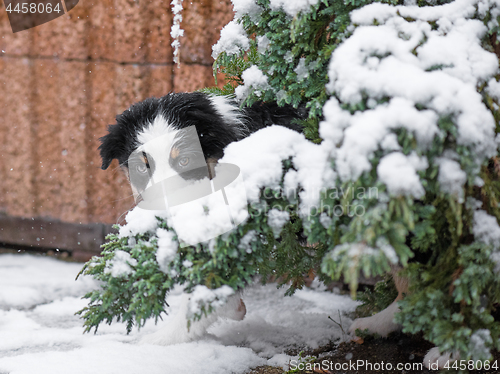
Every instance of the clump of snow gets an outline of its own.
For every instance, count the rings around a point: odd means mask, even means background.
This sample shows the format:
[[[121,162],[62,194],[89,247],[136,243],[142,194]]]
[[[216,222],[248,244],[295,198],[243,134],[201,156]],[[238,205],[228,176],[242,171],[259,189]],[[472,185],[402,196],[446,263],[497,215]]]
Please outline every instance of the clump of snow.
[[[279,237],[279,233],[280,234],[283,227],[290,219],[290,215],[287,211],[283,211],[273,208],[268,213],[268,223],[269,225],[272,229],[275,237]]]
[[[428,160],[426,156],[419,157],[415,151],[412,151],[407,157],[408,160],[413,167],[418,171],[426,170],[427,169],[429,165]]]
[[[236,87],[235,92],[236,97],[240,100],[244,99],[248,96],[250,89],[253,89],[255,94],[260,97],[260,90],[264,90],[269,88],[268,79],[266,75],[256,66],[252,65],[251,67],[245,70],[242,74],[243,85]]]
[[[258,36],[257,39],[257,46],[258,51],[260,54],[264,54],[269,46],[270,42],[270,41],[265,35],[263,36]]]
[[[466,209],[473,211],[481,208],[483,204],[481,201],[471,197],[467,197],[466,204]]]
[[[395,196],[402,195],[410,195],[419,198],[425,194],[424,189],[416,172],[415,168],[406,156],[399,152],[393,152],[383,157],[380,162],[377,168],[377,173],[380,180],[385,183],[390,194]]]
[[[288,95],[286,91],[284,90],[279,90],[276,94],[276,99],[279,103],[280,102],[284,100],[285,100]]]
[[[491,78],[493,79],[490,79],[486,88],[486,90],[490,96],[491,95],[494,98],[498,100],[500,100],[500,82],[497,82],[495,78]]]
[[[226,304],[228,298],[236,293],[235,292],[234,289],[226,285],[216,289],[209,289],[208,287],[201,285],[197,285],[194,289],[190,296],[188,307],[187,316],[188,318],[192,318],[195,315],[202,315],[202,309],[204,308],[207,313],[209,303],[213,308],[217,308],[221,307]]]
[[[132,266],[137,266],[137,260],[133,259],[130,254],[122,250],[117,250],[114,252],[114,256],[112,260],[107,262],[106,267],[104,271],[106,273],[110,273],[114,277],[121,277],[126,276],[130,274],[134,271]]]
[[[285,354],[277,354],[272,357],[272,358],[268,360],[268,365],[277,367],[281,367],[285,372],[288,371],[290,364],[292,360],[298,360],[300,356],[297,356],[291,357]]]
[[[247,253],[251,253],[252,251],[251,243],[257,238],[256,231],[254,230],[250,230],[242,237],[239,244],[238,243],[238,248],[241,249],[245,250]]]
[[[293,196],[300,190],[299,214],[303,217],[309,215],[313,207],[318,207],[320,194],[326,184],[330,186],[336,175],[330,166],[329,150],[325,144],[317,145],[307,140],[304,135],[280,126],[270,126],[238,142],[230,144],[225,150],[225,154],[221,161],[238,165],[243,176],[247,199],[250,204],[256,204],[260,201],[261,188],[268,187],[273,190],[279,190],[283,171],[282,160],[291,159],[296,170],[290,170],[285,179],[283,194],[286,198],[290,192]],[[260,152],[254,152],[257,148]]]
[[[440,133],[436,123],[438,118],[434,112],[427,110],[417,110],[411,101],[400,98],[393,98],[387,105],[380,105],[373,109],[351,115],[348,111],[341,109],[339,101],[332,97],[323,108],[326,121],[320,123],[320,135],[334,145],[341,145],[332,152],[336,160],[337,169],[342,180],[356,180],[364,172],[370,171],[372,166],[370,160],[392,130],[404,126],[414,133],[420,147],[424,150],[430,147],[433,137]]]
[[[490,356],[490,348],[493,342],[491,336],[489,329],[478,329],[471,335],[469,345],[469,352],[474,360],[487,360]]]
[[[500,272],[500,252],[497,251],[497,252],[492,253],[490,257],[491,261],[495,264],[494,271],[495,273],[499,274]]]
[[[299,62],[297,66],[294,70],[294,71],[297,75],[297,79],[299,82],[308,78],[309,74],[309,71],[305,64],[305,58],[300,58]]]
[[[226,25],[221,31],[221,35],[219,40],[216,44],[212,46],[212,56],[215,60],[222,52],[226,52],[227,55],[231,55],[238,54],[242,50],[246,50],[250,48],[250,43],[246,33],[242,25],[237,22],[238,21],[233,20]]]
[[[174,240],[174,232],[166,230],[162,228],[158,228],[156,232],[158,239],[156,257],[159,266],[162,271],[168,274],[170,270],[170,264],[174,259],[177,253],[178,246],[178,242]]]
[[[459,163],[453,160],[446,158],[441,158],[437,160],[439,167],[438,181],[440,184],[441,190],[447,193],[457,196],[461,199],[463,198],[463,186],[467,179],[467,175],[461,168]]]
[[[178,238],[183,244],[194,245],[198,243],[204,242],[233,230],[236,226],[246,221],[248,217],[247,199],[242,177],[234,166],[231,176],[232,182],[220,189],[215,188],[212,193],[206,196],[169,208],[170,217],[168,221],[170,227],[174,228]],[[215,168],[216,175],[220,176],[224,171],[225,164],[219,163]],[[215,182],[220,183],[221,179]]]
[[[166,219],[169,213],[161,209],[157,211],[151,210],[140,209],[136,207],[128,212],[125,218],[127,223],[120,227],[118,237],[134,237],[135,235],[148,233],[154,233],[158,226],[158,221],[157,217],[164,218]]]
[[[352,264],[358,263],[360,258],[364,258],[385,256],[391,263],[396,264],[399,262],[398,257],[394,249],[386,239],[379,238],[376,244],[376,248],[369,246],[364,243],[345,243],[338,245],[330,252],[326,256],[335,261],[339,260],[342,256],[347,256]],[[370,274],[364,274],[368,276]]]
[[[336,246],[327,256],[328,256],[335,261],[345,254],[347,254],[349,258],[354,259],[362,255],[365,256],[375,256],[379,254],[379,251],[362,243],[345,243]]]
[[[271,9],[276,10],[281,10],[285,11],[290,17],[295,17],[298,13],[303,12],[309,11],[313,5],[316,5],[320,0],[271,0],[270,5]]]
[[[398,257],[396,253],[394,248],[389,244],[389,242],[386,237],[381,237],[379,238],[378,238],[376,243],[376,247],[382,251],[389,261],[393,264],[397,264],[398,262]]]
[[[389,133],[384,137],[380,143],[380,145],[384,150],[389,151],[397,151],[401,150],[401,147],[398,142],[396,134],[392,133]],[[374,104],[373,107],[375,106]]]
[[[323,213],[321,213],[319,220],[323,227],[327,229],[330,228],[332,222],[332,218],[327,215]]]
[[[473,217],[473,225],[472,230],[474,235],[476,239],[481,241],[486,244],[493,246],[496,250],[500,250],[500,227],[495,217],[488,214],[482,210],[475,210]]]
[[[307,142],[304,136],[293,131],[279,126],[272,126],[261,130],[249,137],[238,142],[229,144],[225,151],[224,156],[220,161],[231,163],[238,165],[243,176],[247,197],[250,203],[255,202],[259,202],[261,188],[265,186],[276,190],[279,186],[282,170],[282,160],[291,157],[296,154],[293,144],[298,144],[302,142]],[[255,149],[260,149],[260,152],[255,152]]]
[[[257,4],[255,0],[231,0],[233,4],[233,9],[236,13],[235,15],[237,19],[241,19],[244,15],[248,15],[252,21],[257,22],[262,11],[262,8]]]

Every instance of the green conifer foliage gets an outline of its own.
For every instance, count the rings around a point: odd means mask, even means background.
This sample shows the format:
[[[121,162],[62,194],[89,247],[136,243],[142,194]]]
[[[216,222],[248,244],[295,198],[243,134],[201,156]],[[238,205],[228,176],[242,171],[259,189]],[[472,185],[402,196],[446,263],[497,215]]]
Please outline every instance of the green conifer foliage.
[[[299,193],[289,195],[286,186],[292,176],[304,169],[299,157],[284,157],[278,183],[260,186],[259,200],[249,205],[250,218],[234,230],[207,243],[178,248],[167,264],[158,260],[159,229],[172,233],[172,242],[178,245],[177,233],[159,216],[157,226],[142,233],[111,235],[101,257],[94,257],[81,271],[102,281],[102,288],[88,294],[89,306],[81,311],[87,331],[104,322],[110,323],[115,319],[127,321],[128,330],[164,313],[166,293],[177,283],[191,291],[200,285],[215,290],[227,285],[237,291],[258,274],[263,281],[271,277],[289,285],[289,293],[303,286],[303,276],[314,270],[323,279],[345,279],[355,295],[360,273],[370,276],[387,274],[392,265],[401,264],[410,280],[410,292],[401,303],[397,319],[408,333],[420,333],[443,350],[459,351],[462,359],[487,359],[492,348],[500,349],[500,324],[493,317],[500,301],[500,183],[499,126],[500,75],[492,41],[499,28],[500,5],[497,1],[461,0],[430,3],[420,0],[413,6],[390,0],[384,2],[323,0],[304,7],[305,1],[280,2],[267,0],[233,1],[237,17],[227,26],[230,31],[214,46],[215,70],[226,74],[229,83],[222,89],[206,89],[217,94],[234,93],[244,106],[259,100],[306,107],[305,137],[327,155],[325,173],[332,177],[322,180],[315,206],[305,215],[303,209],[306,198]],[[121,252],[129,253],[128,271],[113,275],[112,263],[128,257]],[[271,212],[287,212],[287,222],[277,228]],[[210,312],[214,300],[206,302],[191,319]],[[304,180],[297,184],[299,192],[305,192]]]

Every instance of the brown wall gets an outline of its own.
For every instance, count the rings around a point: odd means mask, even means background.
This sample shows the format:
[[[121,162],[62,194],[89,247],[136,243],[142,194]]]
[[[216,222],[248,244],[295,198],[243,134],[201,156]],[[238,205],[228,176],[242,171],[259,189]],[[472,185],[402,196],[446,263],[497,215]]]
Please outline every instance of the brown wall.
[[[0,9],[0,213],[4,218],[17,217],[58,220],[71,223],[116,223],[133,204],[129,188],[115,161],[107,171],[102,171],[97,150],[99,137],[104,135],[107,124],[113,123],[115,115],[133,103],[150,96],[160,96],[170,91],[189,91],[213,85],[211,47],[218,39],[220,28],[233,18],[230,0],[184,0],[183,25],[186,34],[181,40],[181,64],[179,68],[172,63],[170,28],[172,20],[170,1],[150,0],[82,0],[69,14],[32,29],[12,34],[4,6]]]

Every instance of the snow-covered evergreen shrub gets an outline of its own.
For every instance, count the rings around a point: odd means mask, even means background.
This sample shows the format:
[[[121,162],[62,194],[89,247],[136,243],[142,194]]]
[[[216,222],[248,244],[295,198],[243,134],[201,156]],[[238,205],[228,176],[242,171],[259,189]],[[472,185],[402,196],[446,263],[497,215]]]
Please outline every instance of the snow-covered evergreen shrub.
[[[309,113],[304,136],[283,128],[270,127],[227,147],[223,161],[239,165],[245,179],[250,217],[234,231],[195,247],[180,247],[175,233],[163,213],[132,210],[119,234],[110,237],[101,258],[92,258],[83,271],[103,281],[103,288],[87,295],[91,304],[81,312],[88,330],[114,318],[127,320],[129,328],[163,312],[166,292],[175,284],[184,284],[189,291],[200,285],[217,291],[194,312],[195,317],[210,311],[211,306],[228,296],[220,287],[240,288],[255,275],[276,275],[291,283],[290,292],[302,285],[303,275],[312,269],[320,270],[321,276],[336,279],[342,275],[355,291],[360,271],[367,276],[383,274],[393,265],[402,264],[411,282],[411,292],[400,304],[399,321],[408,333],[423,332],[425,337],[443,349],[460,351],[462,358],[484,359],[492,348],[499,349],[500,325],[491,316],[500,300],[500,207],[499,110],[500,90],[498,62],[491,42],[499,27],[500,2],[493,0],[456,0],[452,2],[386,2],[323,0],[233,0],[236,17],[222,30],[219,42],[213,47],[216,68],[229,75],[230,83],[221,92],[234,92],[244,106],[259,100],[295,105],[306,104]],[[301,246],[296,236],[302,230],[309,244]],[[417,254],[426,260],[409,262]],[[131,254],[128,262],[123,252]]]

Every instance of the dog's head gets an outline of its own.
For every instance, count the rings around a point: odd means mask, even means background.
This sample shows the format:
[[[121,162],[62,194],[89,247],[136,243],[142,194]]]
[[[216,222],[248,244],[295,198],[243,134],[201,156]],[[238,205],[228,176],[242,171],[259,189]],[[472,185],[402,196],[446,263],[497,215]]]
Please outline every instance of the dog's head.
[[[213,96],[201,93],[173,93],[160,98],[150,98],[133,105],[124,112],[116,117],[116,124],[108,126],[108,134],[101,138],[100,153],[102,160],[102,169],[107,169],[113,159],[117,159],[121,167],[127,175],[135,195],[139,194],[154,180],[162,180],[174,175],[180,175],[186,179],[200,179],[210,175],[206,165],[214,162],[223,156],[223,150],[230,143],[244,137],[247,132],[245,120],[236,103],[225,97]]]

